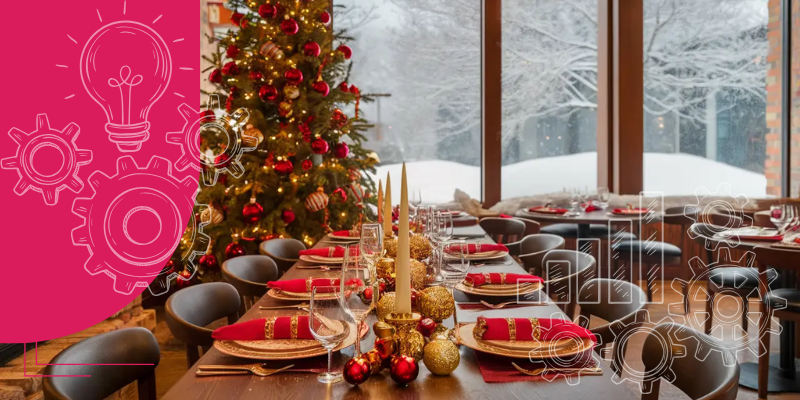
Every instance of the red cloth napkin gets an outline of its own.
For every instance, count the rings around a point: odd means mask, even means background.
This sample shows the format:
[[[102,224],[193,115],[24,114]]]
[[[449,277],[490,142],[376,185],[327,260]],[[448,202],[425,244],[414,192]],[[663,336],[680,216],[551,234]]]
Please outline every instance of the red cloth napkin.
[[[634,208],[630,209],[626,208],[616,208],[611,212],[614,214],[638,214],[645,213],[649,210],[646,208]]]
[[[538,376],[534,376],[526,375],[515,369],[511,363],[514,362],[522,368],[529,370],[533,370],[539,368],[548,367],[548,361],[555,368],[584,368],[596,366],[592,355],[592,351],[590,350],[569,359],[559,358],[554,361],[543,360],[532,363],[523,359],[504,357],[482,352],[475,352],[478,365],[484,382],[489,383],[500,383],[524,381],[538,381],[551,380],[564,375],[557,372],[548,373]]]
[[[333,237],[334,236],[347,237],[359,237],[359,236],[356,231],[355,233],[357,234],[353,235],[354,232],[349,230],[342,230],[340,231],[336,231],[332,232]]]
[[[499,217],[502,218],[509,219],[514,218],[510,215],[504,214],[500,214]]]
[[[515,337],[513,339],[518,341],[535,340],[546,341],[573,338],[588,338],[596,343],[596,336],[590,331],[568,320],[544,318],[486,318],[482,316],[477,318],[477,323],[472,334],[479,340],[512,340],[509,327],[510,323],[514,324]]]
[[[321,286],[339,286],[339,279],[335,278],[311,278],[307,279],[296,279],[280,281],[271,281],[266,284],[270,288],[280,289],[282,291],[297,293],[310,293],[314,287]]]
[[[477,253],[493,251],[502,251],[507,252],[509,251],[507,247],[501,244],[473,244],[475,243],[466,245],[468,254],[472,254]],[[451,253],[457,251],[458,249],[457,245],[452,245],[446,249],[446,253]]]
[[[283,339],[314,339],[310,331],[309,322],[309,317],[305,315],[299,316],[285,316],[274,318],[264,318],[243,322],[221,327],[213,331],[212,337],[217,340],[260,340]]]
[[[559,215],[567,213],[569,211],[566,209],[560,208],[556,208],[544,206],[537,206],[539,207],[535,207],[529,208],[529,211],[533,212],[542,213],[553,214],[557,214]]]
[[[596,211],[601,209],[593,204],[587,204],[585,203],[580,206],[584,207],[584,212],[591,212]]]
[[[337,246],[335,247],[331,247],[311,249],[303,250],[299,252],[299,255],[313,256],[317,256],[335,258],[339,258],[344,257],[345,248],[341,246]],[[354,256],[358,255],[358,247],[350,247],[350,255]]]
[[[472,286],[480,286],[486,284],[516,284],[520,282],[526,283],[527,282],[543,282],[543,279],[537,276],[528,274],[498,273],[472,273],[466,275],[465,284]]]

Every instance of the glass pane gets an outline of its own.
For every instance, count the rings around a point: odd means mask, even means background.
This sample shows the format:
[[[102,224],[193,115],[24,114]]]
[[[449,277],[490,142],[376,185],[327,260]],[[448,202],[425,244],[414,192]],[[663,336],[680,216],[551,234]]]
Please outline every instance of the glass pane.
[[[713,192],[722,183],[730,184],[732,195],[743,194],[751,198],[778,195],[780,190],[780,114],[776,110],[780,110],[780,28],[778,22],[778,2],[764,0],[644,0],[644,148],[644,188],[648,191],[659,191],[667,195],[690,195],[703,186]]]
[[[504,0],[502,4],[503,88],[503,140],[502,199],[556,192],[573,188],[594,190],[597,183],[596,125],[597,73],[597,0]]]
[[[440,203],[453,201],[454,190],[459,189],[480,200],[481,184],[481,86],[480,82],[481,2],[477,0],[443,1],[395,0],[336,0],[333,4],[347,6],[348,12],[335,7],[334,29],[347,29],[347,34],[355,39],[350,44],[354,51],[350,83],[359,87],[363,93],[379,93],[392,95],[378,98],[374,103],[360,105],[361,114],[376,126],[369,133],[366,147],[375,151],[381,161],[376,178],[385,179],[387,170],[392,173],[394,203],[399,202],[400,162],[407,162],[409,189],[420,189],[424,203]]]

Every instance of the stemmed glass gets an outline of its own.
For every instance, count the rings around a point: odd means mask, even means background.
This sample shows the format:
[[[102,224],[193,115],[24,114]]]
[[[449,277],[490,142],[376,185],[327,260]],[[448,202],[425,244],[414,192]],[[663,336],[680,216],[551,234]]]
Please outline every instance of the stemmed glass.
[[[416,217],[416,213],[418,208],[422,203],[422,199],[421,190],[417,189],[415,189],[410,192],[409,197],[409,203],[413,206],[414,212],[414,217]]]
[[[789,225],[796,216],[795,208],[793,206],[785,204],[778,204],[770,207],[770,220],[777,228],[779,233],[782,233]]]
[[[453,222],[452,213],[448,212],[437,212],[433,214],[432,235],[432,239],[436,246],[434,265],[435,267],[434,275],[438,281],[439,275],[439,271],[444,261],[444,244],[452,238],[453,234]]]
[[[373,268],[369,268],[367,258],[356,253],[357,246],[348,246],[345,253],[340,282],[340,299],[342,307],[346,313],[352,317],[355,322],[357,331],[360,331],[362,325],[367,316],[374,307],[376,295],[374,289],[371,295],[367,296],[365,291],[376,283],[377,279]],[[361,354],[360,347],[360,339],[358,336],[355,345],[355,358]]]
[[[597,197],[600,203],[601,208],[607,208],[609,204],[611,195],[609,189],[606,187],[599,187],[597,190]]]
[[[573,188],[571,193],[570,200],[570,213],[573,215],[579,215],[581,210],[580,206],[581,202],[582,195],[581,197],[580,189],[576,188]]]
[[[332,372],[332,351],[348,337],[351,328],[346,319],[346,315],[340,302],[341,293],[339,287],[327,286],[317,286],[312,289],[309,305],[309,326],[312,336],[327,350],[328,360],[328,366],[327,371],[318,375],[318,381],[322,383],[336,383],[343,379],[342,372]]]
[[[367,223],[362,225],[359,246],[360,253],[367,261],[370,267],[374,268],[378,260],[382,256],[383,250],[383,234],[381,224],[375,223]]]
[[[454,288],[465,279],[471,267],[469,257],[469,248],[466,240],[448,240],[442,248],[443,258],[442,266],[439,269],[439,280],[444,287],[448,289],[454,297]],[[458,329],[457,308],[454,303],[454,310],[453,314],[454,322],[454,329],[457,335]]]
[[[417,208],[415,226],[416,224],[416,232],[430,239],[430,233],[432,221],[433,213],[434,207],[430,206],[423,205]]]

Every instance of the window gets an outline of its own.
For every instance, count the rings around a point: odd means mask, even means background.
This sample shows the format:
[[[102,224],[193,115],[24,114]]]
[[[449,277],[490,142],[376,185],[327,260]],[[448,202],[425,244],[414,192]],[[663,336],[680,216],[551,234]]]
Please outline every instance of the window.
[[[502,39],[503,53],[502,90],[503,111],[502,198],[506,199],[561,191],[567,187],[595,189],[597,181],[596,129],[597,89],[597,0],[580,0],[565,2],[558,0],[505,0],[502,5]]]
[[[377,97],[375,103],[361,104],[360,111],[366,119],[376,125],[369,133],[367,146],[377,153],[381,161],[376,178],[385,179],[387,169],[395,180],[394,203],[399,202],[399,180],[402,161],[406,161],[410,190],[421,190],[424,203],[452,202],[455,189],[464,191],[473,198],[480,199],[481,185],[481,2],[477,0],[443,1],[438,0],[336,0],[335,5],[345,5],[346,9],[334,7],[334,29],[346,29],[354,39],[350,44],[354,51],[351,83],[359,87],[363,93],[389,94],[389,97]]]
[[[700,187],[706,187],[713,193],[720,183],[731,184],[731,193],[755,197],[780,195],[780,114],[769,110],[780,109],[780,23],[769,24],[770,19],[778,21],[779,3],[766,0],[644,0],[644,190],[660,191],[667,195],[691,195]]]

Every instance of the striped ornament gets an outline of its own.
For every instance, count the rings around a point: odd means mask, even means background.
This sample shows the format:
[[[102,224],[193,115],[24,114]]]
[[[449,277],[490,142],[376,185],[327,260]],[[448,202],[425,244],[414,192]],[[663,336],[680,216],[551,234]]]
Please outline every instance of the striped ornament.
[[[362,202],[365,194],[365,192],[363,188],[359,183],[355,182],[352,182],[348,187],[348,188],[352,195],[355,202],[358,203]]]
[[[273,42],[270,41],[261,46],[260,50],[260,54],[268,59],[272,59],[283,58],[284,54],[280,47]]]
[[[312,212],[316,212],[325,209],[328,205],[329,200],[329,196],[324,193],[324,188],[320,187],[313,193],[308,196],[305,201],[305,205],[306,209]]]

